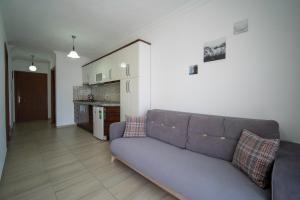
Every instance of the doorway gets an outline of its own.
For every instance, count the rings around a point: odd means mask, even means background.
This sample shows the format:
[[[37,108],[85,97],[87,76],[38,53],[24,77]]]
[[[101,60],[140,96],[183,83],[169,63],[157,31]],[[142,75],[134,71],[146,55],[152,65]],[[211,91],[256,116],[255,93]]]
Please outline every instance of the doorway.
[[[15,89],[15,123],[21,122],[37,120],[48,120],[48,115],[47,80],[47,74],[37,73],[26,72],[14,71]]]
[[[4,43],[4,47],[5,67],[5,103],[6,127],[6,138],[7,142],[9,141],[10,137],[9,133],[10,131],[10,121],[9,104],[9,81],[8,76],[9,78],[8,60],[8,51],[6,43]]]
[[[55,75],[55,69],[54,67],[51,71],[51,125],[52,123],[55,127],[56,125],[56,96]]]

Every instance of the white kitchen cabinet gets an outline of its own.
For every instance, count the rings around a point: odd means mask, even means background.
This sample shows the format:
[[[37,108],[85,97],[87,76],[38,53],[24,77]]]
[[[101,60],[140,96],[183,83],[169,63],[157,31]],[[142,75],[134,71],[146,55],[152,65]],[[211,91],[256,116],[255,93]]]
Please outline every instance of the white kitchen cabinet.
[[[84,66],[88,68],[87,73],[88,75],[89,85],[95,84],[92,77],[93,72],[94,68],[94,64],[92,63],[90,64],[86,66]]]
[[[94,71],[93,71],[96,81],[97,85],[99,83],[103,83],[107,82],[112,81],[112,75],[111,58],[108,56],[94,62]]]
[[[119,51],[118,51],[114,53],[110,55],[109,54],[110,59],[110,63],[109,74],[111,78],[111,81],[121,80],[121,69],[119,61],[120,57]]]
[[[137,42],[119,51],[119,65],[121,69],[121,79],[124,79],[138,77],[139,75],[139,54],[140,42]]]
[[[87,66],[85,67],[88,67],[88,75],[89,85],[97,84],[96,83],[96,78],[95,74],[96,70],[96,66],[95,63],[92,63]]]
[[[112,57],[108,56],[102,59],[101,67],[102,79],[103,77],[102,82],[103,83],[107,82],[112,81],[112,76],[111,76],[112,74],[111,69],[112,71],[111,64],[111,58]]]
[[[135,116],[141,116],[145,115],[150,108],[150,45],[143,42],[138,42],[128,47],[123,49],[124,51],[120,51],[119,62],[125,60],[130,68],[128,73],[128,68],[121,68],[121,79],[120,96],[121,116],[121,120],[124,121],[126,115]],[[127,53],[125,50],[129,49]]]
[[[91,69],[87,66],[83,67],[82,68],[82,78],[83,84],[89,84],[89,77],[88,70]]]
[[[138,41],[117,51],[84,67],[84,68],[88,68],[88,76],[89,84],[95,84],[108,82],[113,81],[120,80],[120,93],[121,121],[125,120],[125,115],[136,116],[140,116],[145,114],[150,107],[150,45],[142,41]]]
[[[121,80],[120,89],[120,93],[121,117],[121,121],[124,121],[126,115],[132,116],[136,116],[144,114],[145,113],[140,112],[139,107],[139,78],[135,78],[131,79],[125,79]]]

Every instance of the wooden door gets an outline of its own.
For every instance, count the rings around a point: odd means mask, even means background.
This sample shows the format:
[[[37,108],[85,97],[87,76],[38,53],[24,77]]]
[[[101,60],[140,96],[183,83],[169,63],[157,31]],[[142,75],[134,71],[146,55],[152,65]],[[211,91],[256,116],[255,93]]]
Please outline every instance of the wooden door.
[[[48,120],[47,91],[47,74],[36,73],[24,72],[14,71],[15,89],[15,122],[21,122],[35,120]]]

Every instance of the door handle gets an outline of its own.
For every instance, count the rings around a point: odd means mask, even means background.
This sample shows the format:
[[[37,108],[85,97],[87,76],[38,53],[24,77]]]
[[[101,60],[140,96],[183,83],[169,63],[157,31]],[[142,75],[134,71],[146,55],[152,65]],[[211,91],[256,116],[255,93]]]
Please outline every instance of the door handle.
[[[111,81],[112,77],[112,69],[110,69],[109,72],[109,78]]]
[[[127,67],[128,65],[128,76],[130,76],[130,67],[128,63]]]
[[[130,79],[128,82],[128,93],[130,93]]]
[[[18,96],[18,101],[19,105],[21,102],[21,98],[22,97]]]
[[[128,65],[126,63],[126,76],[128,76]]]

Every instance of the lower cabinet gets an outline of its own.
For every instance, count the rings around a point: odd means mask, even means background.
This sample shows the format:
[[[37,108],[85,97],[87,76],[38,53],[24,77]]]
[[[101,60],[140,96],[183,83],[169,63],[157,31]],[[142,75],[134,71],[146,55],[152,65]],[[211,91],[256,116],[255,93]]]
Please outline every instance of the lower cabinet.
[[[92,105],[78,104],[74,104],[74,120],[78,127],[82,128],[86,130],[91,133],[93,133],[93,107]],[[119,122],[120,120],[120,106],[107,106],[105,107],[104,108],[104,135],[105,135],[108,140],[109,138],[109,128],[112,123]]]
[[[109,107],[104,107],[104,134],[109,141],[109,128],[111,124],[116,122],[120,122],[120,107],[118,106],[107,106]]]
[[[93,133],[93,110],[92,112],[93,107],[91,105],[75,104],[74,105],[74,120],[78,127],[80,127],[86,130],[91,133]]]

